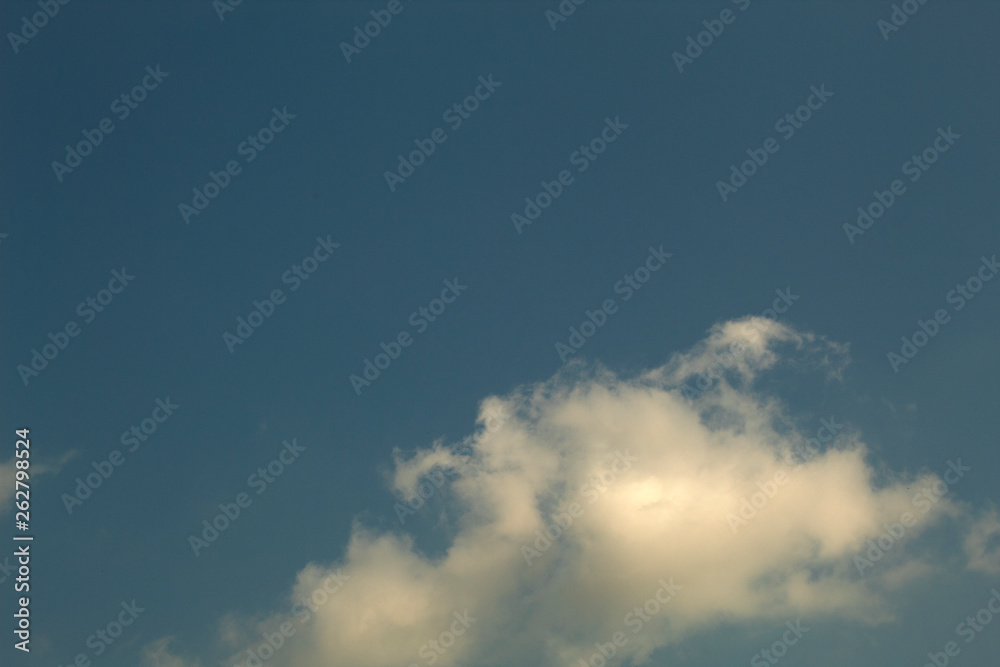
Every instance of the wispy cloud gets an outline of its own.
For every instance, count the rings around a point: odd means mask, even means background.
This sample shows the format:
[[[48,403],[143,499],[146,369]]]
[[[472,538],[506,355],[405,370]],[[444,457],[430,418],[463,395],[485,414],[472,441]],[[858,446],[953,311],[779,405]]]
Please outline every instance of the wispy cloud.
[[[16,463],[18,459],[14,457],[5,463],[0,463],[0,517],[13,511],[16,486],[15,474],[17,470]],[[45,474],[57,474],[65,464],[74,458],[77,454],[76,450],[71,450],[55,460],[47,459],[27,459],[31,462],[28,470],[30,476],[29,480]]]

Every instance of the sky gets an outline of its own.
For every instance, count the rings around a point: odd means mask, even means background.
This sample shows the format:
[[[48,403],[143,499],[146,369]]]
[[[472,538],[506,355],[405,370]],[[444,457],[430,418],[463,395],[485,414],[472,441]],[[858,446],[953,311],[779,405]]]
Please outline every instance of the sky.
[[[19,0],[3,4],[0,218],[2,405],[0,580],[4,665],[186,667],[703,665],[989,665],[1000,650],[1000,513],[996,505],[1000,296],[996,171],[1000,7],[990,2],[601,2],[595,0],[307,2]]]

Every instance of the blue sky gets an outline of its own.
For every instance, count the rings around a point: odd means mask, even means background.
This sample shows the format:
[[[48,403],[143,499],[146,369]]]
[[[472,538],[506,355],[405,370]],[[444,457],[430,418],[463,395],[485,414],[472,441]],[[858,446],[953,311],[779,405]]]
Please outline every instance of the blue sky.
[[[990,269],[1000,248],[995,217],[997,6],[928,0],[892,32],[893,3],[687,2],[245,2],[235,6],[198,2],[68,2],[32,32],[38,2],[5,3],[2,223],[4,393],[3,516],[14,535],[14,429],[31,429],[31,653],[15,650],[9,629],[2,664],[71,665],[80,653],[96,665],[233,666],[285,621],[297,630],[264,664],[428,665],[420,649],[468,607],[478,619],[436,662],[443,665],[578,664],[623,626],[624,611],[654,595],[660,576],[685,587],[608,664],[737,664],[769,648],[798,617],[811,629],[781,658],[788,664],[917,665],[954,639],[964,664],[987,664],[1000,647],[996,622],[967,644],[955,625],[985,606],[1000,573],[995,513],[998,289]],[[517,551],[621,448],[642,453],[535,569]],[[959,459],[970,468],[876,570],[860,574],[853,560],[926,482]],[[725,518],[831,417],[844,428],[761,509],[759,542],[738,543]],[[352,578],[307,620],[293,611],[295,600],[337,570]],[[190,539],[243,492],[250,502],[207,548]],[[746,350],[692,403],[682,392],[733,346]],[[109,646],[87,639],[134,601],[143,610]],[[117,449],[120,463],[79,505],[65,499]],[[726,596],[709,584],[735,569],[725,554],[758,557]],[[397,506],[420,479],[434,494],[401,523]],[[387,24],[348,60],[341,45],[378,18]],[[862,234],[844,228],[879,199],[893,202]],[[922,322],[933,334],[906,363],[892,362]],[[271,313],[238,345],[224,339],[257,309]],[[196,215],[183,214],[214,175],[221,188]],[[568,358],[556,344],[568,345],[587,320],[601,323]],[[4,610],[18,609],[13,577],[0,570]],[[661,516],[644,509],[657,493],[681,504]],[[68,172],[67,149],[101,140]],[[536,216],[529,200],[559,191]],[[398,162],[424,146],[411,173]]]

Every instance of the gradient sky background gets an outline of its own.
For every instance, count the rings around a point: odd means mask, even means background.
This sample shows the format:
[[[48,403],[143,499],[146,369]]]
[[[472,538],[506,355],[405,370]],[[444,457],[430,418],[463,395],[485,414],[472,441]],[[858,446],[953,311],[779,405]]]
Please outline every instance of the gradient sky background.
[[[752,2],[745,12],[732,2],[586,2],[553,31],[544,16],[553,2],[412,2],[348,65],[338,46],[385,3],[245,2],[220,20],[210,2],[75,2],[67,5],[17,53],[3,45],[1,232],[4,464],[14,453],[14,428],[32,428],[33,652],[14,651],[6,628],[2,664],[65,665],[86,648],[86,637],[115,617],[120,601],[135,599],[146,611],[94,665],[136,665],[144,645],[174,635],[173,651],[212,664],[220,617],[280,611],[298,572],[309,562],[332,563],[342,558],[355,518],[378,529],[410,533],[431,554],[448,544],[429,511],[399,527],[386,477],[395,447],[408,451],[471,434],[479,401],[552,376],[563,365],[554,347],[661,243],[673,258],[575,354],[629,377],[692,347],[716,323],[762,312],[785,287],[800,297],[780,321],[850,346],[851,362],[838,382],[817,373],[782,376],[769,387],[809,433],[830,415],[862,432],[878,468],[939,473],[956,457],[975,468],[953,493],[978,508],[994,497],[1000,465],[997,443],[999,281],[990,282],[959,312],[944,297],[1000,249],[997,223],[999,8],[995,3],[929,1],[886,41],[875,24],[893,11],[889,2]],[[963,572],[960,566],[907,588],[894,599],[898,621],[874,628],[848,620],[824,620],[783,662],[804,665],[915,665],[954,636],[954,624],[983,605],[999,576]],[[782,629],[781,623],[720,621],[654,654],[652,664],[744,665]],[[212,546],[195,558],[186,539],[292,437],[307,448]],[[70,516],[59,497],[119,445],[119,436],[167,396],[181,408]],[[221,337],[327,234],[341,246],[234,354]],[[932,143],[940,126],[962,136],[866,233],[849,243],[842,226],[900,175],[900,164]],[[570,154],[599,134],[608,116],[629,127],[533,224],[518,234],[509,217],[569,164]],[[469,288],[359,397],[348,380],[392,338],[455,277]],[[774,124],[822,84],[834,95],[727,202],[714,184],[775,132]],[[26,387],[16,371],[97,292],[121,266],[136,278]],[[913,360],[894,374],[885,356],[940,307],[953,317]],[[115,130],[60,184],[50,165],[104,117],[113,117]],[[382,174],[438,126],[449,138],[393,193]],[[736,21],[681,74],[670,55],[727,7]],[[233,158],[244,170],[187,226],[177,207]],[[297,116],[252,164],[242,163],[236,145],[267,123],[275,106]],[[157,65],[170,74],[126,120],[115,119],[108,105]],[[502,85],[455,131],[440,116],[489,74]],[[955,659],[965,665],[987,665],[1000,651],[996,622]],[[38,8],[33,2],[8,2],[0,11],[5,34]],[[5,615],[15,607],[11,580],[0,582]]]

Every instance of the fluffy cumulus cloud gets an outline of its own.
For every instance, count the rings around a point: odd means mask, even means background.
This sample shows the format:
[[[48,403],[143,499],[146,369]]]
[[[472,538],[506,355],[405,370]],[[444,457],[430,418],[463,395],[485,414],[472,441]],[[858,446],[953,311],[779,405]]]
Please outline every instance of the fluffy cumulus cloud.
[[[270,636],[266,665],[295,667],[319,664],[351,666],[577,664],[621,632],[611,665],[647,659],[654,650],[721,623],[837,616],[875,623],[893,618],[892,590],[936,567],[902,546],[946,515],[962,518],[969,512],[948,495],[933,495],[918,503],[913,491],[948,484],[933,474],[895,474],[873,465],[859,433],[824,415],[825,435],[816,439],[817,423],[801,429],[781,402],[758,391],[755,381],[784,363],[838,376],[847,361],[847,348],[759,317],[718,325],[691,352],[676,355],[662,367],[630,379],[580,364],[567,366],[551,380],[482,401],[478,432],[454,446],[441,442],[395,461],[394,492],[412,505],[422,479],[445,480],[434,501],[448,532],[447,549],[431,555],[417,548],[405,528],[384,532],[356,524],[345,554],[331,565],[310,564],[299,573],[287,611],[237,631],[231,618],[225,634],[245,638],[227,664],[243,663]],[[986,571],[997,563],[990,539],[1000,525],[995,512],[978,521],[965,546],[973,565]]]

